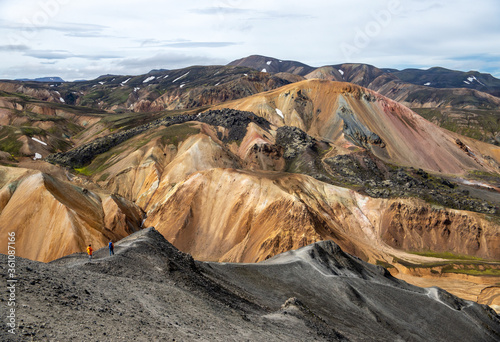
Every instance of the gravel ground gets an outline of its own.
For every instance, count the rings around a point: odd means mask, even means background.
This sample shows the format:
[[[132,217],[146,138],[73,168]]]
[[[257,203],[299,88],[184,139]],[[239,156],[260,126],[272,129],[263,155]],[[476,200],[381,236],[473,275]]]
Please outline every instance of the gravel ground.
[[[16,335],[10,334],[5,324],[0,334],[1,341],[399,341],[500,341],[500,321],[498,316],[487,307],[459,299],[437,288],[422,289],[394,279],[382,268],[367,264],[342,252],[333,242],[323,242],[281,255],[260,264],[224,264],[195,262],[189,255],[180,252],[151,227],[132,235],[115,244],[115,255],[110,257],[106,248],[97,251],[90,262],[85,254],[74,254],[47,264],[16,258]],[[0,274],[5,288],[8,272],[7,255],[1,255]],[[4,323],[8,312],[8,292],[4,290],[0,302]]]

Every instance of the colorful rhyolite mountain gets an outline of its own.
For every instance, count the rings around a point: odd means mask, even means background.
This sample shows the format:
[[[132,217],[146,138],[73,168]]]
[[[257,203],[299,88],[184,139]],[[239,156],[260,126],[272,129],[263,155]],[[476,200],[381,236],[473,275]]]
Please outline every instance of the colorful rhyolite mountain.
[[[500,259],[500,235],[495,205],[500,202],[494,184],[461,188],[468,173],[499,174],[500,148],[443,129],[427,121],[408,108],[374,91],[352,83],[314,79],[296,82],[246,69],[234,69],[228,76],[233,91],[224,96],[201,92],[202,84],[188,94],[176,85],[176,96],[165,95],[149,102],[146,109],[182,108],[213,104],[212,111],[168,112],[156,114],[80,112],[81,108],[58,104],[55,109],[7,93],[3,100],[8,106],[1,113],[9,129],[7,137],[13,141],[26,140],[27,154],[58,152],[54,132],[62,118],[71,122],[79,134],[70,139],[64,138],[70,131],[61,131],[59,138],[77,145],[69,152],[51,156],[51,162],[77,169],[79,174],[39,161],[22,161],[20,155],[2,157],[5,165],[21,161],[25,168],[6,166],[0,168],[0,233],[16,232],[18,256],[41,261],[50,261],[67,254],[82,251],[87,244],[102,248],[108,240],[117,240],[145,226],[153,226],[178,248],[200,260],[242,262],[259,262],[278,254],[322,240],[334,240],[344,250],[370,262],[389,266],[399,277],[409,277],[428,269],[436,258],[414,254],[432,251],[467,258],[462,264],[444,260],[432,269],[436,274],[459,274],[460,289],[475,283],[463,296],[477,300],[484,289],[495,283],[498,278],[460,278],[460,271],[475,266],[473,257],[491,260],[480,267],[496,276],[499,266],[492,261]],[[40,130],[15,129],[16,119],[31,123]],[[350,70],[330,70],[331,77],[349,77]],[[188,73],[177,72],[175,80],[193,81]],[[292,64],[280,71],[302,76]],[[167,78],[162,74],[163,80],[157,82],[159,75],[147,82],[161,86]],[[443,194],[455,198],[451,204],[442,200]],[[382,196],[370,191],[370,187],[382,188]],[[113,80],[126,87],[129,79]],[[88,165],[71,164],[88,159]],[[491,295],[484,295],[484,301],[493,300]],[[33,109],[41,112],[38,116],[31,115]],[[131,125],[130,117],[141,122]],[[238,91],[247,89],[246,98]],[[101,136],[102,140],[92,140],[92,136]],[[228,70],[215,67],[214,72]],[[237,76],[243,70],[249,74]]]

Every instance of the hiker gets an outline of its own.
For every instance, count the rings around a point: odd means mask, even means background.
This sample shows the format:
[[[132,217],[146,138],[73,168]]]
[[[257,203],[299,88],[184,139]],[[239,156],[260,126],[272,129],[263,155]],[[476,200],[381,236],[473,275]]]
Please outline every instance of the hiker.
[[[110,256],[114,255],[114,245],[112,241],[110,240],[108,244]]]
[[[87,252],[89,256],[89,260],[92,260],[92,256],[93,250],[90,244],[89,245],[87,248]]]

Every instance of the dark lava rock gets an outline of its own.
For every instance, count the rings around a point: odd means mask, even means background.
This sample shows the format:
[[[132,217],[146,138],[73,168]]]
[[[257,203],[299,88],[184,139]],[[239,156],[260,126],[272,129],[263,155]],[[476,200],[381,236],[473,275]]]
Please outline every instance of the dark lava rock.
[[[241,141],[246,134],[248,124],[252,122],[267,130],[270,130],[271,124],[265,119],[258,116],[251,112],[247,112],[230,109],[223,109],[221,110],[211,110],[197,115],[194,120],[206,123],[215,126],[223,127],[229,130],[226,141]]]
[[[455,209],[472,211],[489,214],[495,214],[499,211],[494,205],[484,200],[470,196],[468,191],[463,191],[449,179],[433,176],[420,169],[416,171],[412,168],[401,168],[395,169],[378,161],[369,153],[342,155],[324,159],[324,163],[328,166],[333,179],[340,185],[348,184],[357,188],[371,197],[381,198],[402,197],[417,197],[429,202]]]
[[[296,127],[286,126],[282,126],[277,129],[276,141],[276,145],[282,146],[284,149],[284,159],[292,159],[296,157],[307,149],[312,148],[315,143],[315,139],[310,136],[306,133],[300,129]]]
[[[112,148],[137,135],[161,125],[170,126],[191,121],[197,121],[206,123],[215,126],[220,126],[230,130],[225,141],[237,141],[243,139],[246,133],[248,124],[252,121],[265,129],[270,129],[270,123],[265,119],[250,112],[246,112],[230,109],[223,109],[221,110],[211,110],[207,112],[196,115],[182,115],[160,119],[134,128],[111,134],[107,136],[96,139],[88,143],[63,153],[57,153],[49,155],[45,160],[50,163],[57,164],[71,168],[78,168],[89,164],[98,155],[107,152]]]
[[[351,110],[343,106],[338,113],[338,114],[342,119],[344,123],[343,128],[344,135],[352,140],[356,145],[369,149],[371,145],[377,145],[383,148],[385,147],[385,143],[383,141],[376,133],[372,132],[356,118],[353,114]]]

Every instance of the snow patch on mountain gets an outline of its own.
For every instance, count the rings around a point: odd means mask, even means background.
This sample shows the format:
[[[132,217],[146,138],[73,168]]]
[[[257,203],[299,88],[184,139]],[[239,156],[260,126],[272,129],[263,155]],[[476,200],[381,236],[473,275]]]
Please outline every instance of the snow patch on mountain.
[[[471,83],[473,83],[475,81],[484,86],[484,84],[478,80],[475,76],[470,76],[466,79]]]
[[[174,83],[179,80],[187,76],[190,72],[189,70],[188,72],[181,76],[173,80],[172,83]]]
[[[284,120],[284,116],[281,110],[277,108],[275,109],[277,114],[280,115]]]
[[[44,142],[36,138],[32,138],[33,140],[43,145],[47,146],[47,143]]]

